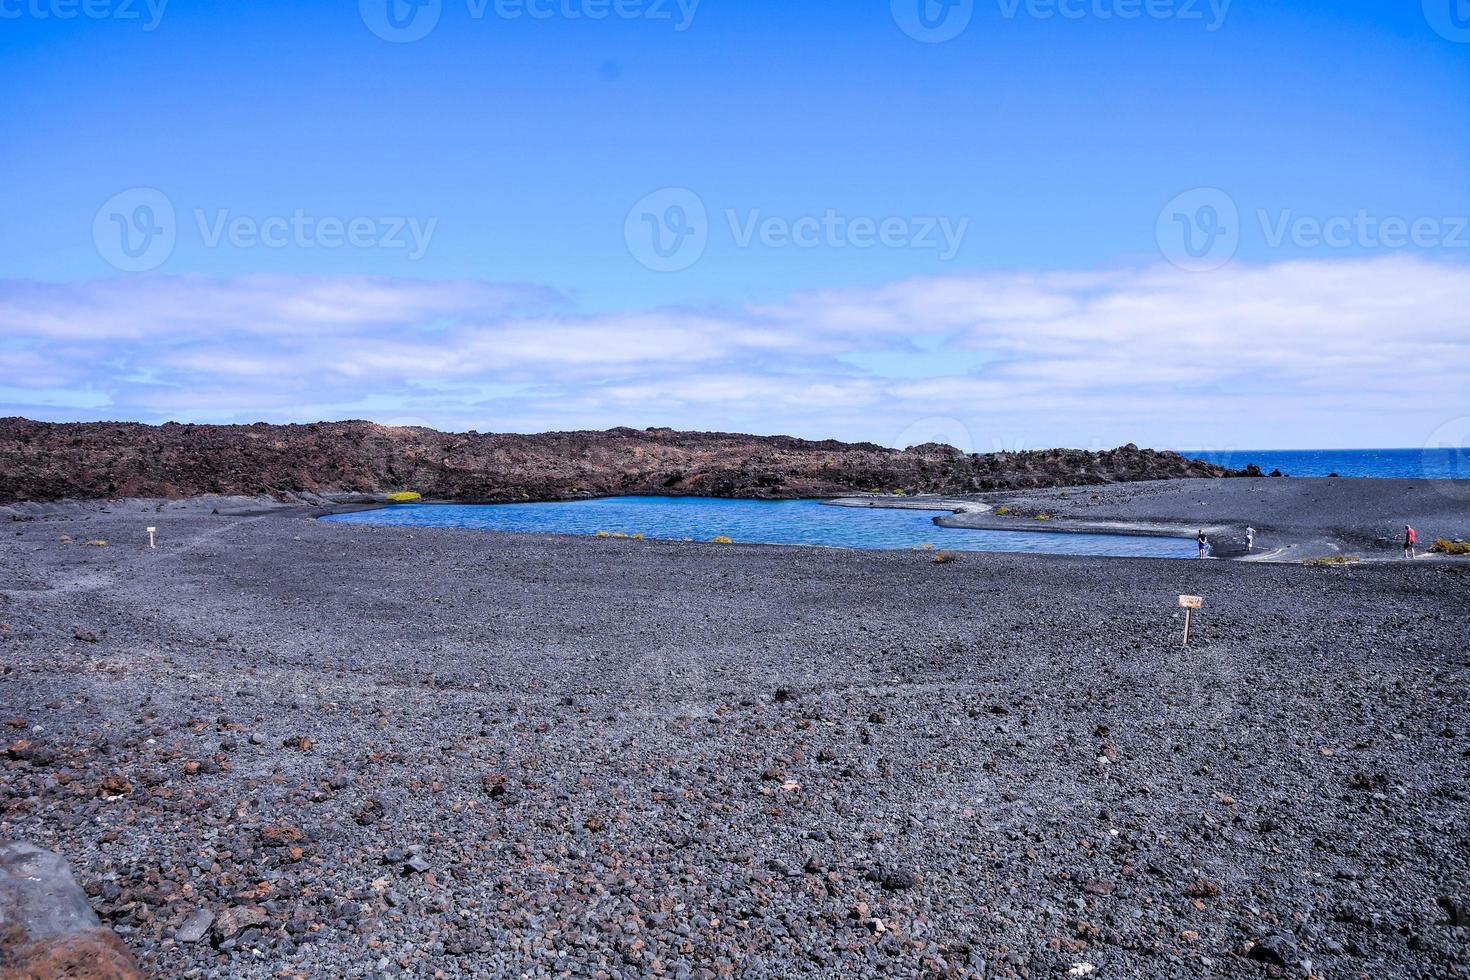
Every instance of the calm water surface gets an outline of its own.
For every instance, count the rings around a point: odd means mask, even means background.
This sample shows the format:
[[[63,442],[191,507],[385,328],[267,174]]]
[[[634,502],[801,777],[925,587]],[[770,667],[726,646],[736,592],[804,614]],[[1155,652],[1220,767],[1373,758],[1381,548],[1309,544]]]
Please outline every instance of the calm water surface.
[[[325,517],[329,521],[383,525],[468,528],[494,531],[589,535],[599,531],[643,534],[646,538],[705,540],[721,534],[743,543],[792,544],[869,549],[910,549],[927,543],[948,550],[1143,557],[1194,558],[1196,545],[1188,539],[1046,532],[1000,531],[942,528],[933,523],[936,511],[838,507],[811,500],[773,502],[708,498],[626,497],[566,502],[488,505],[417,504]]]
[[[1222,451],[1208,450],[1183,451],[1184,455],[1233,468],[1242,468],[1254,462],[1266,473],[1278,468],[1284,475],[1300,477],[1323,477],[1333,474],[1347,478],[1470,479],[1470,446],[1420,449],[1291,450],[1265,451],[1243,450]]]

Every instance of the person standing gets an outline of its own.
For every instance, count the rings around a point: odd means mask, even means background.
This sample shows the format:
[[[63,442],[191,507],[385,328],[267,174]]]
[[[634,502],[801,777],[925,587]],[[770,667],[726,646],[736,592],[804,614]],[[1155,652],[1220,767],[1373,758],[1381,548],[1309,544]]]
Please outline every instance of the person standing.
[[[1246,538],[1247,550],[1249,551],[1253,550],[1253,546],[1256,530],[1254,527],[1248,526],[1246,529]]]
[[[1417,534],[1415,530],[1412,526],[1406,525],[1405,529],[1404,548],[1404,555],[1406,559],[1413,559],[1417,557],[1416,547],[1417,539]]]
[[[1198,551],[1198,557],[1202,559],[1207,556],[1208,546],[1208,538],[1202,528],[1198,533],[1197,537]]]

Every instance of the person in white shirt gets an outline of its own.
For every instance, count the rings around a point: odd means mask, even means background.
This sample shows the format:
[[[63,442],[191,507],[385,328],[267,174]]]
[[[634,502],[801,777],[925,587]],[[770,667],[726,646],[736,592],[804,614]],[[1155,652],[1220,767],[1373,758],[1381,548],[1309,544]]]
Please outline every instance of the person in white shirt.
[[[1246,537],[1247,549],[1248,551],[1253,550],[1253,545],[1256,534],[1256,528],[1248,526],[1246,529]]]

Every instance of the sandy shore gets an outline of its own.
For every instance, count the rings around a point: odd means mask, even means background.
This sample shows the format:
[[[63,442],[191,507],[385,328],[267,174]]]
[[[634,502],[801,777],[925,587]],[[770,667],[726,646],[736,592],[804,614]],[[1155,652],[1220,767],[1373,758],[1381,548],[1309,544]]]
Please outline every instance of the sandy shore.
[[[10,725],[0,784],[0,832],[62,851],[78,869],[99,911],[156,974],[264,977],[289,975],[916,976],[1059,976],[1090,963],[1095,977],[1260,976],[1451,976],[1466,969],[1470,897],[1466,637],[1470,622],[1470,566],[1450,561],[1337,567],[973,554],[940,566],[917,554],[564,538],[330,524],[244,501],[235,506],[99,507],[0,525],[0,719]],[[1080,516],[1163,521],[1201,487],[1058,497]],[[1190,650],[1180,649],[1176,594],[1205,596]],[[216,917],[201,940],[181,943],[174,933],[198,909]],[[1215,513],[1218,524],[1257,519],[1255,509]],[[1343,523],[1332,535],[1370,535],[1370,523]]]

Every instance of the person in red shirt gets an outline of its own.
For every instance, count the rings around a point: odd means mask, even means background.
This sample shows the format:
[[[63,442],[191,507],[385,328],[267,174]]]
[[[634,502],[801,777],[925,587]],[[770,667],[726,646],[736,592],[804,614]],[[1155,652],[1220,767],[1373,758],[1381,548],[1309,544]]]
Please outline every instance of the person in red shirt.
[[[1411,526],[1406,525],[1405,531],[1404,548],[1404,554],[1406,559],[1412,559],[1417,557],[1416,550],[1417,535],[1415,529]]]

